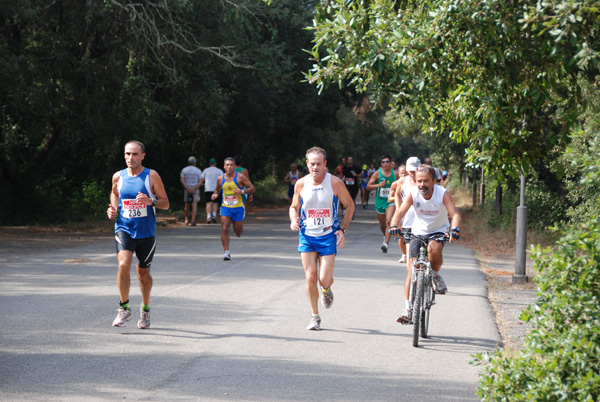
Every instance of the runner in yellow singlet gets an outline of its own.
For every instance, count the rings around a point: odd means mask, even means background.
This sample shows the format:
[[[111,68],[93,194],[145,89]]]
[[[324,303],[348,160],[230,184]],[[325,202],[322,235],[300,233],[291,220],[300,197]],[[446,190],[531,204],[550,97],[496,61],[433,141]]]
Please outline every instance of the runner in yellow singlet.
[[[243,198],[244,194],[251,194],[255,192],[255,188],[251,181],[244,175],[235,171],[235,160],[232,158],[226,158],[224,162],[224,167],[225,173],[217,179],[217,186],[211,197],[214,200],[218,198],[220,192],[222,192],[222,201],[220,213],[221,224],[222,224],[221,236],[224,252],[223,259],[227,261],[231,259],[229,248],[229,243],[230,239],[229,232],[230,227],[233,221],[234,232],[239,238],[243,231],[243,221],[245,217],[245,202]]]

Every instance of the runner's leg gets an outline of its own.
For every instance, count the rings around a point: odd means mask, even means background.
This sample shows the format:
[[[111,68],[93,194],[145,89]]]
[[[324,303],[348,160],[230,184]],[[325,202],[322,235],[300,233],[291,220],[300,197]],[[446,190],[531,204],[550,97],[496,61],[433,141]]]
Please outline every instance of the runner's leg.
[[[318,312],[319,293],[317,285],[318,281],[317,267],[318,255],[316,251],[311,252],[301,252],[301,258],[305,273],[306,280],[305,285],[306,294],[310,304],[312,313],[316,315]]]
[[[142,297],[142,303],[145,305],[149,305],[150,301],[150,295],[153,283],[153,279],[150,273],[150,267],[146,268],[141,268],[138,266],[136,266]]]
[[[122,302],[129,300],[130,286],[130,274],[133,255],[133,252],[127,250],[123,250],[118,252],[118,263],[117,284],[121,301]]]
[[[224,251],[230,250],[229,249],[229,231],[232,220],[231,217],[229,217],[221,215],[220,217],[222,226],[221,234],[221,238]]]

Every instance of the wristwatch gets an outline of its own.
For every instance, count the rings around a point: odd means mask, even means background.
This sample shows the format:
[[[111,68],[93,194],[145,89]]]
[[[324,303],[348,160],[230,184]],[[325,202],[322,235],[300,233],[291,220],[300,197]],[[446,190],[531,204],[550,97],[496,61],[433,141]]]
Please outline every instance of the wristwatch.
[[[345,235],[346,233],[346,229],[339,228],[341,229],[338,230],[341,230]]]
[[[151,199],[152,203],[152,206],[156,206],[157,204],[157,199],[153,198]]]

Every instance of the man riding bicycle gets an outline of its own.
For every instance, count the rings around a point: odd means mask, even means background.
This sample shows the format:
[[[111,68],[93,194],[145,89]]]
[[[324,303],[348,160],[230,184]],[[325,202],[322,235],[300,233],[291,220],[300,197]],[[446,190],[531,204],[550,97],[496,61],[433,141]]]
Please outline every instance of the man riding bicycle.
[[[444,233],[448,233],[450,227],[448,216],[452,218],[452,235],[449,240],[458,239],[461,223],[461,217],[449,192],[444,188],[435,184],[435,171],[433,167],[426,165],[421,165],[417,168],[416,175],[417,187],[412,188],[401,200],[400,192],[396,192],[396,211],[391,221],[390,233],[398,235],[402,232],[397,228],[402,219],[412,206],[415,212],[415,216],[412,228],[412,234],[421,236]],[[421,244],[420,239],[411,239],[410,245],[408,270],[405,283],[405,311],[396,321],[404,324],[412,322],[412,307],[409,297],[413,262],[418,255]],[[433,241],[428,244],[428,254],[433,272],[433,280],[437,294],[446,294],[447,288],[439,273],[443,260],[442,254],[443,242],[439,241]]]

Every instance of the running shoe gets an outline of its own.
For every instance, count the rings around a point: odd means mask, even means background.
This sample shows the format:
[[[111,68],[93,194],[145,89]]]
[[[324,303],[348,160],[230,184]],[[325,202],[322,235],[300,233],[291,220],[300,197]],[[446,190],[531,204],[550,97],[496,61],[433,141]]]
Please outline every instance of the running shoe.
[[[398,261],[398,263],[406,263],[407,259],[405,254],[404,253]]]
[[[150,327],[150,311],[144,311],[141,307],[140,309],[140,317],[138,321],[138,328],[142,329],[146,329]]]
[[[216,217],[213,217],[212,219],[212,223],[217,223],[217,221]]]
[[[131,314],[130,310],[122,308],[118,308],[120,309],[117,309],[118,313],[117,317],[113,320],[112,326],[118,327],[122,327],[126,325],[126,322],[130,320],[131,318]]]
[[[320,323],[321,321],[320,316],[316,315],[318,316],[313,316],[310,323],[307,327],[307,330],[313,330],[317,331],[320,330]]]
[[[402,324],[412,324],[412,309],[405,309],[405,311],[403,314],[398,317],[396,321]]]
[[[440,275],[438,275],[433,277],[433,281],[435,286],[435,293],[438,294],[444,294],[447,292],[447,288],[445,284],[445,283]]]
[[[231,259],[231,256],[229,251],[225,251],[224,253],[223,260],[228,261]]]
[[[383,243],[381,247],[381,249],[383,253],[387,253],[388,251],[388,245],[384,243]]]
[[[327,291],[324,290],[324,288],[321,288],[322,295],[321,298],[322,305],[327,309],[330,308],[333,303],[334,297],[331,288]]]

